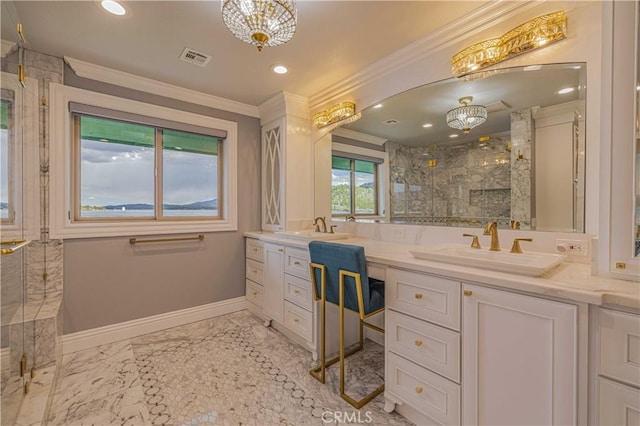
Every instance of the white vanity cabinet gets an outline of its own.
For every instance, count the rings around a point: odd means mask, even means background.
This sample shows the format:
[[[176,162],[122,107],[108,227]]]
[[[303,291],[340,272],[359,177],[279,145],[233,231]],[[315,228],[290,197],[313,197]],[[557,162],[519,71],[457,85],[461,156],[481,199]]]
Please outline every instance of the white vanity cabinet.
[[[257,239],[247,238],[246,243],[246,296],[249,303],[249,310],[297,342],[306,346],[313,352],[314,360],[316,357],[316,336],[317,325],[313,292],[309,275],[309,255],[307,249],[280,244],[264,242]]]
[[[385,289],[385,410],[389,412],[395,409],[416,424],[435,423],[459,426],[461,409],[460,366],[461,355],[460,338],[460,282],[430,275],[388,268],[386,272]]]
[[[573,305],[464,283],[462,303],[462,344],[463,424],[486,425],[566,425],[577,424],[577,307]]]
[[[598,425],[640,425],[640,315],[600,308],[599,312],[598,331],[599,336],[598,395]]]
[[[577,424],[578,342],[578,306],[466,283],[433,275],[388,268],[386,275],[386,331],[385,410],[395,409],[417,424],[476,425],[554,425]]]

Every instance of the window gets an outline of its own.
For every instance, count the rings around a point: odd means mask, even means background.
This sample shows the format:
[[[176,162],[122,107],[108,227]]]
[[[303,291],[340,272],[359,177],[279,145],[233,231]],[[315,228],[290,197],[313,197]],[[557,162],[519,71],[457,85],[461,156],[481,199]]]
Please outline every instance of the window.
[[[333,155],[332,158],[332,215],[378,215],[378,166],[375,162]]]
[[[62,85],[50,83],[50,124],[51,130],[50,165],[50,236],[57,239],[213,232],[237,230],[237,123],[212,117]]]
[[[12,111],[12,100],[10,97],[11,92],[3,89],[0,107],[0,220],[2,224],[13,224],[15,219],[14,190],[11,180],[13,180],[14,174],[14,161],[10,160],[14,158],[14,141]]]
[[[220,176],[222,172],[221,152],[224,141],[218,137],[74,113],[74,145],[76,162],[74,220],[110,221],[131,219],[164,220],[220,219],[219,196],[222,192]]]

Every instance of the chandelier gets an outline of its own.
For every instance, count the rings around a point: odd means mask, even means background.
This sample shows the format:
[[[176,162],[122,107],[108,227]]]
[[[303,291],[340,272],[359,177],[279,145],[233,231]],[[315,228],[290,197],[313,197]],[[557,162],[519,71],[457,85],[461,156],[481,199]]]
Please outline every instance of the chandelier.
[[[288,42],[294,35],[296,28],[297,14],[294,0],[223,0],[221,6],[223,23],[238,38],[257,47],[260,52],[264,46],[276,46]]]
[[[461,130],[466,134],[473,128],[485,122],[487,118],[487,110],[485,106],[481,105],[468,105],[472,102],[473,97],[469,96],[458,99],[462,106],[455,108],[447,112],[446,119],[448,125],[453,128]]]

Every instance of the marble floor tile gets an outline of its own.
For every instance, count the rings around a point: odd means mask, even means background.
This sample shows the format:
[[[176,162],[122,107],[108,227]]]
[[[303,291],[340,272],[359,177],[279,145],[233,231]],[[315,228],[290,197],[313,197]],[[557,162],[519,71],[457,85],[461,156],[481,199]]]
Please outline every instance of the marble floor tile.
[[[338,390],[338,365],[328,368],[326,384],[322,384],[309,375],[309,370],[316,365],[309,352],[273,329],[264,327],[259,319],[245,310],[65,356],[49,418],[50,425],[79,424],[168,425],[323,425],[335,413],[359,413],[357,418],[376,425],[410,425],[403,417],[395,413],[388,414],[383,411],[384,399],[380,396],[358,411],[340,398]],[[383,383],[384,354],[383,347],[366,340],[365,350],[347,359],[347,393],[358,398]]]

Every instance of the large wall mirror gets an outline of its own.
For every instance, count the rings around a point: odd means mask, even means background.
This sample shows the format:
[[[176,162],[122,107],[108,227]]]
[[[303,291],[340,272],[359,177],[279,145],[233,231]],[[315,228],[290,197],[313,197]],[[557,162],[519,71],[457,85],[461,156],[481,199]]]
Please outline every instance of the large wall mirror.
[[[379,211],[378,215],[393,223],[474,227],[496,219],[501,227],[511,226],[540,231],[585,232],[585,137],[586,63],[565,63],[528,66],[487,71],[431,83],[393,96],[363,111],[361,119],[338,128],[348,130],[347,135],[363,135],[346,139],[344,130],[338,130],[340,145],[367,146],[361,142],[374,138],[385,142],[371,151],[385,151],[388,156],[388,173],[378,173],[382,199],[388,196],[387,211]],[[467,132],[448,126],[447,112],[461,106],[459,99],[472,96],[471,105],[483,106],[487,119]],[[360,189],[357,181],[352,183],[357,194],[372,186],[369,178]],[[332,187],[334,195],[339,183],[335,178],[341,171],[334,166]],[[333,205],[334,216],[344,213],[344,207]],[[359,158],[366,162],[366,155]]]

